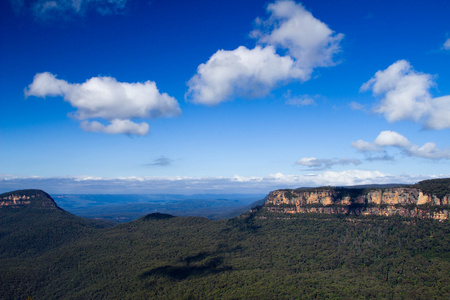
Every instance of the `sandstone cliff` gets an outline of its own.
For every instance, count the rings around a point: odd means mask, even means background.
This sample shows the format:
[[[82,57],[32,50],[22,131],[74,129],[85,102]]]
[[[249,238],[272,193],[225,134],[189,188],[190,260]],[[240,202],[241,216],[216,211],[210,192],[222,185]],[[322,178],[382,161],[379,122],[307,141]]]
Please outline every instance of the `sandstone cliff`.
[[[450,218],[450,179],[439,179],[420,182],[414,185],[398,187],[382,188],[362,188],[324,187],[307,189],[279,190],[270,193],[262,209],[272,212],[291,213],[317,213],[340,214],[371,215],[384,216],[399,215],[407,217],[412,217],[431,218],[441,220],[446,220]]]
[[[58,209],[58,207],[53,199],[46,193],[40,190],[29,189],[31,190],[21,190],[0,194],[0,208],[24,208],[31,207],[41,209]]]

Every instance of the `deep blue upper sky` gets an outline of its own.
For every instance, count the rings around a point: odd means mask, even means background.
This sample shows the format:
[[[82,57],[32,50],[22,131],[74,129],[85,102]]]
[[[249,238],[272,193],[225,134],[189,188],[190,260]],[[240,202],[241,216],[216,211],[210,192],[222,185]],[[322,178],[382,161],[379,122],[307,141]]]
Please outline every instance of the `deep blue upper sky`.
[[[102,1],[50,1],[44,0],[0,2],[0,192],[21,188],[45,188],[50,192],[165,192],[169,193],[228,192],[267,192],[274,188],[320,185],[347,185],[363,183],[412,182],[427,178],[450,177],[450,1],[404,1],[397,0],[289,1]]]

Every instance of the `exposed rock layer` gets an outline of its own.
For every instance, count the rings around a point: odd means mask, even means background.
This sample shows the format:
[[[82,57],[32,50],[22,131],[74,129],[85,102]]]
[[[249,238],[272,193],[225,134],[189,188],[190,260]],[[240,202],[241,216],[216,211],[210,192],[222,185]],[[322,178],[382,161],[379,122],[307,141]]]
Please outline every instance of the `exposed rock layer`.
[[[399,215],[407,217],[412,217],[431,218],[441,220],[446,220],[450,218],[450,179],[442,179],[428,182],[439,184],[439,189],[434,189],[438,191],[439,197],[434,193],[420,189],[421,183],[411,186],[383,188],[371,188],[367,189],[359,188],[347,188],[325,187],[308,189],[280,190],[274,191],[270,193],[267,200],[264,205],[264,209],[272,212],[293,213],[316,213],[370,215],[384,216]]]
[[[30,207],[42,209],[58,209],[57,205],[50,195],[40,190],[20,190],[16,191],[0,194],[0,208],[23,208]]]

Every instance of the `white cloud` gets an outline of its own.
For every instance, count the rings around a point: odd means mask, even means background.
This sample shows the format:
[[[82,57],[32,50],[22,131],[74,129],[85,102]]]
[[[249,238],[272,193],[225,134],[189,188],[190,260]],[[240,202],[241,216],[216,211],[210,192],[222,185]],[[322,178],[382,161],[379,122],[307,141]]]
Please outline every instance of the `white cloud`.
[[[299,165],[308,167],[311,170],[323,170],[328,169],[335,165],[347,165],[352,164],[356,166],[362,163],[358,160],[354,159],[318,159],[314,157],[305,157],[296,161],[296,164]]]
[[[111,124],[106,126],[97,121],[85,121],[81,122],[80,126],[83,130],[91,132],[102,132],[110,134],[120,134],[139,135],[143,136],[148,134],[149,129],[149,125],[145,122],[141,122],[140,124],[128,120],[112,119]]]
[[[339,49],[339,43],[343,35],[334,33],[327,25],[314,18],[303,6],[292,1],[278,1],[268,6],[268,11],[271,15],[267,21],[258,21],[263,29],[253,31],[251,35],[256,38],[261,45],[251,49],[241,46],[234,50],[219,50],[204,64],[199,65],[197,72],[188,82],[189,89],[185,96],[188,101],[209,105],[215,105],[225,101],[231,100],[235,97],[257,97],[264,96],[279,85],[293,80],[302,82],[309,80],[314,68],[334,65],[332,58]],[[281,48],[288,54],[283,56],[277,55],[276,50]]]
[[[165,93],[160,93],[156,86],[155,82],[149,81],[142,83],[131,83],[119,82],[113,77],[94,77],[81,84],[71,84],[64,80],[58,79],[53,74],[46,72],[37,74],[33,81],[25,91],[25,97],[34,96],[38,97],[55,96],[61,96],[77,110],[73,113],[74,117],[81,120],[102,119],[111,122],[106,126],[95,120],[82,122],[81,127],[85,130],[102,132],[114,134],[119,133],[143,135],[148,134],[149,125],[144,122],[137,124],[129,119],[136,118],[170,117],[179,115],[181,111],[176,99]]]
[[[416,145],[412,145],[407,151],[410,155],[420,157],[434,159],[450,159],[450,149],[438,149],[434,143],[430,142],[424,144],[424,145],[420,147]]]
[[[361,140],[356,141],[358,142],[352,142],[351,146],[362,152],[386,151],[385,148],[390,146],[395,147],[403,151],[406,155],[410,156],[419,157],[430,159],[450,159],[450,149],[438,149],[434,143],[429,142],[420,147],[411,143],[407,138],[400,134],[396,132],[392,131],[382,131],[377,137],[373,143],[368,142]],[[381,159],[391,158],[390,156],[386,155]]]
[[[317,161],[317,158],[313,157],[306,157],[299,159],[296,163],[296,164],[310,167],[314,167],[320,165],[320,162]]]
[[[258,46],[253,49],[248,49],[243,46],[241,46],[236,49],[231,51],[221,50],[217,51],[206,63],[199,66],[196,75],[188,81],[189,90],[186,97],[196,103],[212,105],[228,100],[233,96],[250,97],[261,96],[266,94],[278,84],[283,81],[293,79],[306,80],[307,74],[302,70],[295,67],[293,59],[288,56],[280,56],[275,53],[275,49],[270,46],[263,48]]]
[[[430,74],[420,73],[414,70],[410,64],[404,60],[399,60],[384,70],[376,72],[375,76],[361,86],[361,91],[371,90],[375,96],[382,96],[381,103],[375,109],[376,113],[383,114],[389,122],[404,120],[410,120],[422,123],[426,128],[433,129],[441,129],[450,128],[450,96],[445,96],[437,98],[432,97],[429,90],[434,85],[433,78]]]
[[[363,140],[359,140],[351,143],[351,146],[357,149],[362,152],[369,151],[382,151],[382,149],[380,147],[373,143],[367,142]]]
[[[251,35],[258,38],[260,43],[272,45],[288,50],[289,54],[296,59],[296,65],[311,74],[313,68],[330,66],[334,65],[333,56],[340,51],[339,43],[345,35],[335,33],[324,23],[317,19],[299,3],[289,1],[277,1],[268,5],[267,10],[270,15],[269,19],[265,21],[261,21],[262,29],[253,31]]]
[[[425,126],[432,129],[441,129],[450,128],[450,94],[449,96],[445,96],[434,98],[432,99],[433,104],[432,111],[429,118],[427,120]]]
[[[42,189],[51,194],[69,194],[73,193],[96,194],[100,193],[117,194],[132,193],[137,194],[141,193],[148,194],[168,193],[183,194],[216,193],[226,194],[239,193],[268,193],[274,189],[326,186],[343,186],[367,184],[408,183],[413,183],[425,179],[450,177],[450,174],[430,175],[392,175],[378,171],[360,170],[347,170],[339,172],[329,171],[315,174],[301,175],[293,175],[278,173],[262,177],[247,177],[238,175],[231,177],[137,177],[104,178],[95,176],[57,177],[18,176],[8,175],[0,175],[0,192],[7,192],[27,188],[35,188]]]
[[[448,38],[443,45],[443,48],[446,50],[450,50],[450,38]]]
[[[394,146],[402,148],[406,148],[411,145],[408,139],[402,135],[396,132],[390,131],[382,131],[377,137],[374,141],[375,145],[382,147],[389,146]]]

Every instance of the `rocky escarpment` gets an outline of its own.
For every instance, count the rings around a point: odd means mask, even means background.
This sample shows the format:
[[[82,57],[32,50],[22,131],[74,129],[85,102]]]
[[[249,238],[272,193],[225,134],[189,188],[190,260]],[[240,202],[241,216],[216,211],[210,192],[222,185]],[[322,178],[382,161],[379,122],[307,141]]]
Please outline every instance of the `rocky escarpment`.
[[[281,190],[274,191],[270,193],[263,207],[266,211],[284,213],[316,213],[339,214],[371,215],[382,216],[398,215],[408,217],[412,217],[429,218],[441,220],[446,220],[450,218],[450,179],[438,179],[420,182],[414,185],[397,187],[381,188],[362,188],[324,187],[307,189]]]
[[[41,209],[58,209],[58,207],[53,199],[46,193],[40,190],[31,189],[29,190],[21,190],[0,194],[0,208],[24,208],[31,207]]]

